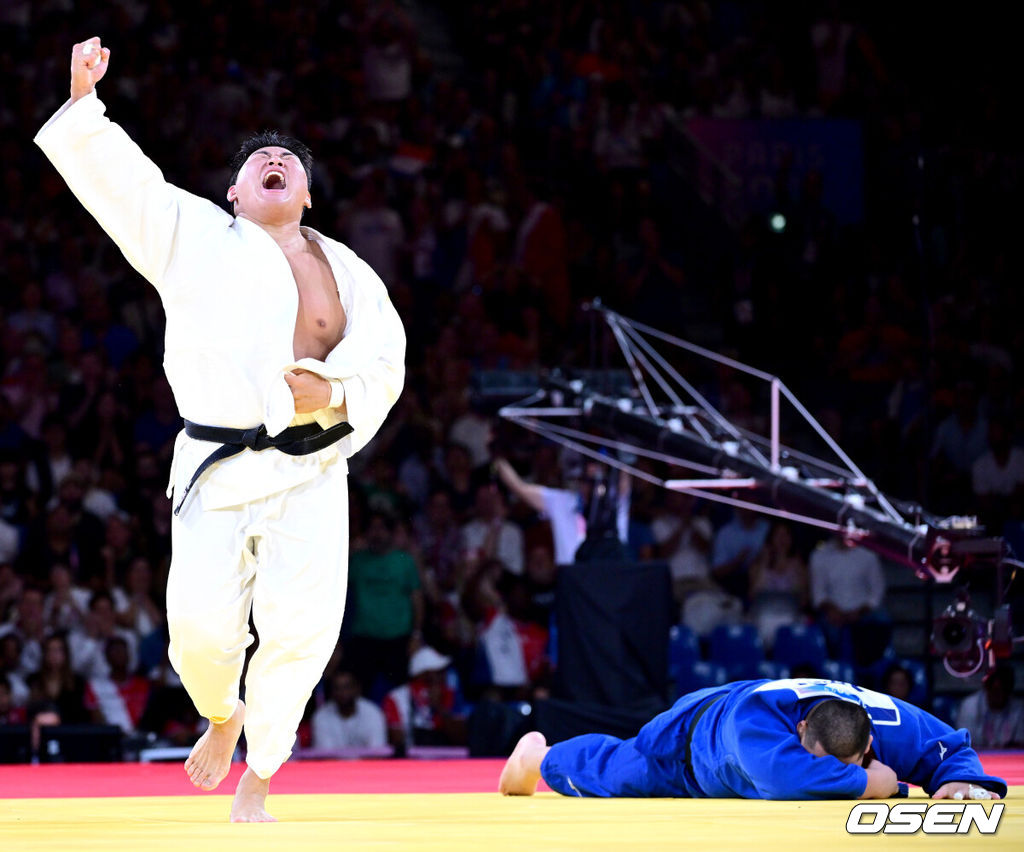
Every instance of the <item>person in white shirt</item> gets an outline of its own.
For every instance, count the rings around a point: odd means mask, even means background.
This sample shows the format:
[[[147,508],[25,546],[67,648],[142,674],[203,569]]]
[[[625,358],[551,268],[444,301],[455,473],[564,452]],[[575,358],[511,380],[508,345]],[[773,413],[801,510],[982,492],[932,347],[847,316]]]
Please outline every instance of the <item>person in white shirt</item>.
[[[374,748],[384,748],[387,744],[387,726],[384,714],[376,704],[360,695],[358,681],[349,671],[338,671],[331,677],[330,700],[317,710],[312,717],[312,746],[318,749]]]
[[[578,550],[587,538],[588,526],[585,509],[592,496],[596,481],[601,478],[602,464],[587,461],[575,489],[556,489],[524,481],[505,458],[497,458],[494,463],[494,470],[504,485],[514,494],[549,521],[553,537],[556,565],[574,564]],[[614,529],[618,542],[625,546],[628,539],[629,515],[631,484],[628,474],[620,473],[614,508]]]
[[[885,581],[880,560],[872,551],[847,541],[839,534],[826,541],[811,554],[809,562],[811,605],[819,616],[832,656],[865,665],[875,661],[887,646],[891,629],[882,609],[885,593]]]
[[[976,748],[1024,748],[1024,701],[1013,697],[1015,674],[1012,664],[1003,662],[999,664],[985,675],[983,688],[964,699],[959,706],[956,721],[958,727],[966,728],[970,732],[972,745]]]
[[[225,778],[244,722],[248,764],[232,802],[231,821],[271,821],[264,807],[270,779],[290,754],[305,705],[335,647],[343,613],[347,574],[347,459],[374,437],[404,384],[405,333],[383,283],[349,248],[299,224],[305,208],[311,207],[311,155],[302,143],[272,132],[248,139],[234,159],[236,170],[226,194],[234,213],[166,183],[159,169],[105,113],[94,87],[108,71],[111,52],[95,37],[72,47],[70,99],[41,129],[34,140],[135,269],[157,289],[166,313],[165,370],[186,427],[176,440],[168,493],[173,494],[172,557],[167,593],[170,659],[198,710],[211,724],[184,764],[190,779],[199,789],[212,790]],[[246,675],[247,705],[237,698],[246,650],[253,641],[247,626],[251,610],[261,638]]]
[[[662,509],[652,521],[652,533],[658,545],[658,555],[668,561],[675,595],[678,602],[682,603],[686,593],[694,588],[706,586],[710,579],[710,567],[708,555],[713,537],[713,527],[706,515],[693,513],[696,499],[693,495],[671,490],[665,498]]]
[[[996,532],[1000,532],[1007,520],[1021,517],[1024,506],[1024,449],[1014,445],[1009,422],[1000,417],[991,417],[988,426],[988,437],[989,449],[974,462],[971,469],[973,492],[977,500],[977,508],[986,527]]]
[[[477,486],[474,517],[461,528],[462,550],[478,563],[493,558],[501,561],[506,569],[516,575],[522,575],[524,568],[524,539],[522,531],[516,524],[506,519],[504,500],[495,483],[483,483]]]

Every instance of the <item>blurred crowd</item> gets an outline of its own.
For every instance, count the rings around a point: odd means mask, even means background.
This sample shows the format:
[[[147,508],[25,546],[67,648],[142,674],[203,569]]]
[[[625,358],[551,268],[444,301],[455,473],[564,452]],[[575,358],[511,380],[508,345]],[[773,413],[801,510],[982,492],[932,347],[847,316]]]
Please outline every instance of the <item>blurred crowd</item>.
[[[774,17],[765,3],[691,0],[507,0],[401,3],[390,0],[282,4],[114,0],[84,14],[72,0],[12,0],[0,6],[0,69],[7,84],[0,122],[0,723],[108,723],[152,743],[187,745],[202,727],[167,660],[163,597],[170,551],[166,474],[180,418],[161,370],[163,319],[158,296],[130,267],[29,141],[66,95],[70,45],[97,33],[113,53],[99,92],[109,112],[175,184],[212,199],[224,199],[234,147],[255,128],[276,127],[307,142],[316,156],[308,224],[347,243],[379,273],[404,319],[409,340],[407,389],[377,439],[352,462],[350,600],[338,650],[309,707],[299,742],[312,747],[461,744],[473,738],[472,709],[492,700],[528,700],[549,694],[554,669],[552,619],[560,549],[549,518],[497,473],[503,457],[524,483],[571,494],[580,487],[558,449],[499,421],[469,390],[481,371],[591,366],[591,325],[580,304],[597,296],[621,313],[672,331],[698,328],[705,343],[781,375],[848,452],[885,489],[941,513],[978,514],[990,529],[1024,545],[1024,394],[1018,253],[1005,211],[1021,189],[1021,153],[1000,143],[1002,78],[982,65],[956,78],[909,35],[913,4],[872,20],[839,3],[802,5]],[[634,480],[623,544],[630,558],[668,560],[681,621],[702,635],[728,618],[753,621],[769,645],[779,623],[820,621],[836,657],[881,656],[865,637],[884,636],[884,582],[876,556],[741,512],[726,513]],[[822,203],[822,175],[810,172],[795,196],[780,165],[775,208],[787,215],[782,234],[757,215],[733,228],[714,207],[680,203],[700,197],[673,166],[680,124],[691,118],[854,118],[864,127],[865,220],[845,226]],[[708,392],[731,418],[753,418],[750,393],[723,371]],[[424,14],[452,39],[446,51],[423,44]]]

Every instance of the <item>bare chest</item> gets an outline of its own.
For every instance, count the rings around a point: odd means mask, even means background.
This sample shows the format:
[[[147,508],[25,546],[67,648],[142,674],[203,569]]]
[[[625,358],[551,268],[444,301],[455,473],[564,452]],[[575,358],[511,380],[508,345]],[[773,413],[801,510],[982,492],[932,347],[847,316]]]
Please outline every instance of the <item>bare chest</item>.
[[[296,360],[308,357],[323,360],[342,338],[346,327],[347,318],[338,293],[337,284],[330,266],[321,249],[314,243],[310,243],[313,251],[287,257],[297,286],[298,306],[293,342],[294,353]]]

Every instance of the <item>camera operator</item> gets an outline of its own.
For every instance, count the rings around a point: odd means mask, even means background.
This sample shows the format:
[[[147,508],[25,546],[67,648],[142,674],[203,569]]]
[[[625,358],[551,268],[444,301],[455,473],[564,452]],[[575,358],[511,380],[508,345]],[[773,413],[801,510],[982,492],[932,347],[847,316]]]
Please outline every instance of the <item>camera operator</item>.
[[[494,470],[504,485],[528,505],[548,519],[551,524],[557,564],[570,564],[578,561],[627,560],[625,545],[628,536],[631,483],[630,476],[594,461],[586,461],[577,472],[568,475],[568,488],[551,488],[524,481],[506,459],[499,457],[494,461]]]

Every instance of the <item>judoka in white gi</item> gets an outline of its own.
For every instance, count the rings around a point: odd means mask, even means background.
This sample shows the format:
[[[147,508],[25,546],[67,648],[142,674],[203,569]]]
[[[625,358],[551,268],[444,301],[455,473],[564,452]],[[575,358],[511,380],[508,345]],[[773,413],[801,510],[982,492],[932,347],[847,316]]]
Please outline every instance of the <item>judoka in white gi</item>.
[[[70,100],[46,123],[35,139],[77,196],[140,273],[158,289],[167,315],[165,369],[185,422],[240,432],[264,425],[263,439],[333,429],[347,436],[305,455],[288,455],[277,449],[230,448],[236,453],[209,466],[185,495],[196,471],[219,443],[179,434],[169,481],[175,507],[167,600],[171,660],[201,714],[212,723],[184,765],[191,781],[202,789],[213,790],[227,774],[244,721],[248,762],[232,804],[231,821],[269,821],[264,805],[271,777],[289,756],[303,708],[337,641],[345,601],[348,539],[347,460],[373,437],[402,390],[406,335],[377,274],[346,247],[298,224],[304,207],[311,207],[306,147],[285,137],[258,140],[227,193],[236,215],[166,183],[160,171],[115,123],[109,122],[94,87],[107,71],[110,53],[95,37],[72,49]],[[247,646],[250,607],[261,640],[247,670],[245,706],[239,699],[239,681]]]

